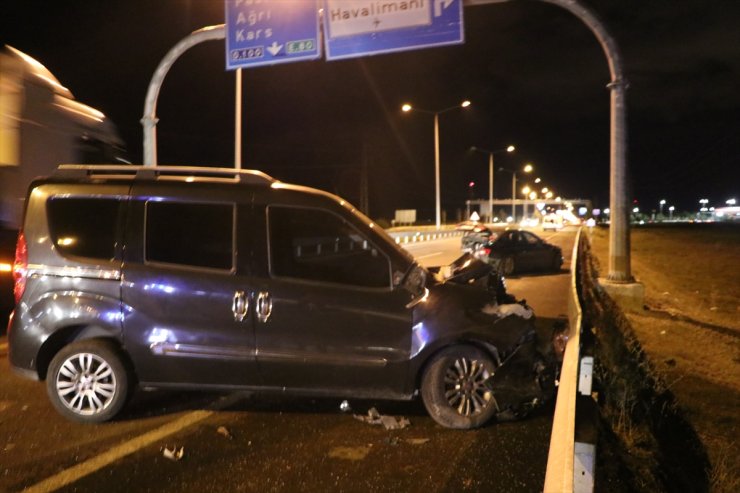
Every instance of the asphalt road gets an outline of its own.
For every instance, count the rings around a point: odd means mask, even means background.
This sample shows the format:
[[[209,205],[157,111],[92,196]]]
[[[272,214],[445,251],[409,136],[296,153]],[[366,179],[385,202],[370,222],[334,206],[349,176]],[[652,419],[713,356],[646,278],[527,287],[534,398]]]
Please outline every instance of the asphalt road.
[[[139,392],[119,420],[102,425],[80,425],[65,420],[50,407],[43,385],[9,374],[6,338],[0,338],[0,490],[104,492],[157,491],[205,492],[322,491],[434,492],[451,491],[540,491],[543,485],[552,418],[552,405],[543,407],[527,419],[512,423],[494,423],[481,429],[465,432],[447,430],[435,424],[425,413],[420,402],[403,403],[350,401],[352,412],[341,412],[339,400],[300,399],[242,393],[227,394]],[[538,329],[546,333],[556,319],[565,318],[569,262],[560,273],[507,279],[509,291],[528,301],[538,315]],[[409,247],[425,266],[450,263],[459,253],[459,238],[415,244]],[[353,414],[365,414],[373,405],[380,413],[409,418],[411,425],[405,429],[390,431],[355,420]],[[575,232],[566,231],[542,236],[563,247],[566,258],[570,256]],[[164,458],[164,448],[183,450],[183,457],[177,461]]]

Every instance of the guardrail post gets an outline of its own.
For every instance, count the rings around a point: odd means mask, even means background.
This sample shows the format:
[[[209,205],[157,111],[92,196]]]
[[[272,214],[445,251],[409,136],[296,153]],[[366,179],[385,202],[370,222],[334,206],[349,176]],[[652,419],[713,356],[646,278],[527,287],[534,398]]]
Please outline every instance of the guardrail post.
[[[596,446],[588,443],[575,442],[574,456],[573,485],[573,493],[591,493],[594,489],[594,480],[595,464]]]
[[[585,356],[581,358],[579,376],[579,381],[578,390],[581,395],[587,396],[591,396],[592,388],[593,360],[593,356]]]

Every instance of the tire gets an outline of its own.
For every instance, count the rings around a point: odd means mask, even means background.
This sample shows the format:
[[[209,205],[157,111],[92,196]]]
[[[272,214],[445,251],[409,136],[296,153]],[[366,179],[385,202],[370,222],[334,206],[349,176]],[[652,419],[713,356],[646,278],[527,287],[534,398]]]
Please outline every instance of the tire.
[[[429,415],[439,424],[447,428],[460,429],[470,429],[482,426],[498,412],[498,406],[487,380],[494,374],[495,366],[492,358],[481,350],[471,346],[453,346],[443,350],[435,356],[427,366],[422,377],[421,388],[422,399]]]
[[[503,275],[508,276],[514,272],[515,268],[515,262],[513,256],[506,256],[501,261],[501,271]]]
[[[96,423],[110,420],[121,411],[127,400],[130,390],[131,379],[118,351],[112,344],[101,340],[86,340],[73,343],[65,347],[55,355],[50,364],[46,380],[47,392],[52,403],[58,412],[70,420],[86,423]]]

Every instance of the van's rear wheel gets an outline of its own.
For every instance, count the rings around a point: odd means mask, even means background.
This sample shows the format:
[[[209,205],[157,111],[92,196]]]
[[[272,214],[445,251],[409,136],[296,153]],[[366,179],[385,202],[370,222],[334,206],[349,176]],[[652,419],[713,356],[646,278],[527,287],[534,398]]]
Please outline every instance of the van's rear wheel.
[[[422,377],[421,390],[422,399],[429,414],[437,423],[448,428],[465,429],[475,428],[484,425],[498,410],[498,406],[487,380],[494,374],[495,365],[491,357],[475,347],[469,346],[455,346],[446,349],[436,355],[426,369]]]
[[[129,375],[118,352],[112,344],[99,340],[88,340],[74,343],[62,349],[51,361],[46,381],[48,394],[53,405],[64,416],[72,420],[89,423],[106,421],[118,414],[125,404],[129,393]]]

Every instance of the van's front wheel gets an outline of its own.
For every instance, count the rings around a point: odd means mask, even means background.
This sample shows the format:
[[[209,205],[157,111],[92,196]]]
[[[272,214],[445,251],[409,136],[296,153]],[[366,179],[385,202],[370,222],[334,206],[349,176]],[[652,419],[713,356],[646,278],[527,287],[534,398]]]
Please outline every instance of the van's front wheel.
[[[469,346],[454,346],[443,350],[435,356],[424,372],[421,385],[421,395],[426,408],[432,418],[438,423],[448,428],[465,429],[475,428],[484,425],[499,409],[488,381],[494,372],[495,365],[491,357],[475,347]]]
[[[99,340],[88,340],[74,343],[62,349],[51,361],[46,380],[47,392],[54,407],[67,418],[78,422],[95,423],[109,420],[119,413],[125,404],[129,391],[129,375],[115,347],[109,343]]]

